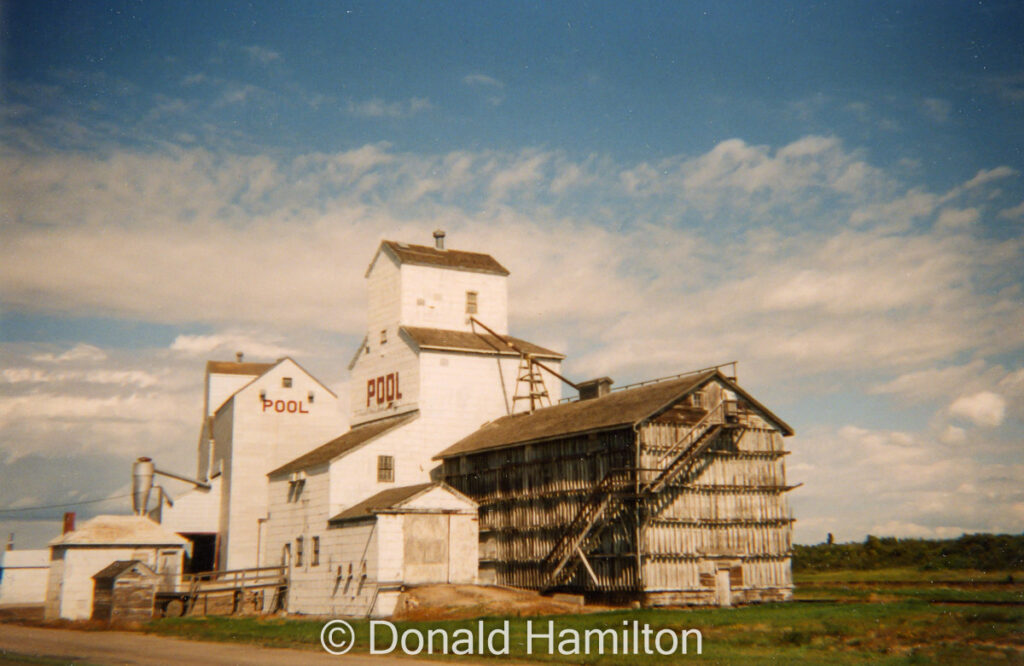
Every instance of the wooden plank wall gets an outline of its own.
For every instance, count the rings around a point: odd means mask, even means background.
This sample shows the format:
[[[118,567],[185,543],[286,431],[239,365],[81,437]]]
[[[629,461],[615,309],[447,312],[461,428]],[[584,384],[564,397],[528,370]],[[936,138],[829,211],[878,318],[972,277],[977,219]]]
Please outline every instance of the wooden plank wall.
[[[711,603],[715,570],[728,567],[737,601],[785,598],[791,588],[790,560],[792,520],[787,500],[782,434],[742,405],[738,415],[697,462],[690,475],[677,478],[639,507],[632,497],[618,522],[608,527],[587,558],[599,582],[596,586],[581,566],[566,586],[581,591],[632,592],[665,599],[667,603]],[[539,562],[549,554],[598,483],[613,469],[624,470],[625,491],[657,477],[659,460],[710,407],[726,396],[721,386],[711,385],[699,395],[640,428],[640,454],[632,428],[570,437],[445,460],[444,473],[447,483],[479,502],[481,581],[531,588],[540,588],[545,577]],[[642,519],[638,552],[636,519]]]
[[[578,436],[447,460],[444,467],[446,482],[479,502],[481,581],[538,589],[544,580],[539,562],[549,554],[586,501],[595,485],[611,470],[625,470],[627,478],[635,465],[634,432],[627,429]],[[619,529],[618,534],[606,533],[591,564],[604,589],[616,590],[635,589],[637,584],[634,549]]]

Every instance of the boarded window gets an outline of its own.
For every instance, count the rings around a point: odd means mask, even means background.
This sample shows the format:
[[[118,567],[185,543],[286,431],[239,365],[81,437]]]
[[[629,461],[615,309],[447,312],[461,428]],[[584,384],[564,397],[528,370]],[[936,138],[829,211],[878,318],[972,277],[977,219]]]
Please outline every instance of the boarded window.
[[[312,539],[312,544],[311,565],[315,566],[319,565],[320,553],[320,540],[319,536],[313,536]]]
[[[382,455],[378,457],[378,469],[377,474],[378,478],[378,482],[394,482],[394,460],[393,456]]]
[[[302,566],[303,562],[303,556],[304,550],[303,537],[296,537],[296,557],[295,566]]]
[[[471,314],[476,314],[478,311],[478,293],[474,291],[466,291],[466,313]]]

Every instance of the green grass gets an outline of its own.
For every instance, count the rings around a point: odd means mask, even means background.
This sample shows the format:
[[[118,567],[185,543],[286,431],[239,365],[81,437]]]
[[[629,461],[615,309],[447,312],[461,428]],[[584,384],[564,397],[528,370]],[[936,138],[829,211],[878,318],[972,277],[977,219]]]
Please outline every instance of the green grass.
[[[913,568],[887,568],[889,569],[828,571],[820,572],[794,572],[795,585],[834,582],[864,582],[868,583],[897,582],[901,583],[914,582],[927,583],[960,582],[964,583],[977,582],[1002,583],[1010,578],[1017,583],[1024,584],[1024,571],[999,571],[985,572],[974,570],[957,570],[953,569],[935,570],[924,570]]]
[[[699,629],[703,636],[703,656],[687,655],[708,664],[759,663],[813,664],[920,663],[1021,663],[1024,646],[1024,607],[938,606],[911,599],[888,603],[777,604],[730,609],[621,611],[534,619],[534,633],[547,630],[547,619],[554,620],[556,632],[572,628],[581,633],[589,629],[620,628],[623,621],[637,621],[657,629]],[[319,635],[324,621],[295,619],[220,618],[181,618],[153,621],[146,630],[156,633],[205,640],[242,642],[277,647],[291,647],[320,650]],[[546,641],[534,640],[535,654],[526,654],[526,618],[509,618],[511,655],[501,660],[596,664],[676,663],[687,657],[604,655],[546,655]],[[457,628],[476,629],[477,620],[436,622],[396,622],[397,630],[444,628],[449,634]],[[358,638],[353,653],[367,652],[369,622],[352,620]],[[498,627],[506,618],[485,618],[487,630]],[[466,658],[479,661],[480,654]]]

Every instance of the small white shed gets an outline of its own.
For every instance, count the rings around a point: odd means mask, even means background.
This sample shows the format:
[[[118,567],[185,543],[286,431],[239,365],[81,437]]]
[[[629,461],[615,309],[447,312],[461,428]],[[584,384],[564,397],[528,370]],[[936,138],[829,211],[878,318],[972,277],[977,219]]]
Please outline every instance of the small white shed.
[[[0,605],[40,604],[44,602],[49,565],[49,549],[37,550],[10,550],[0,552]]]
[[[94,586],[93,576],[117,560],[137,560],[146,564],[162,578],[159,589],[172,590],[179,586],[187,540],[145,517],[104,515],[96,517],[84,523],[81,527],[50,542],[50,564],[44,613],[45,619],[89,619],[92,613]]]
[[[431,583],[477,583],[479,534],[476,503],[444,483],[427,483],[385,490],[343,511],[330,519],[317,553],[307,552],[301,561],[298,551],[293,551],[289,596],[289,612],[380,617],[391,615],[403,587]],[[322,560],[320,577],[303,575],[299,568],[311,573],[317,567],[309,568],[313,556]]]

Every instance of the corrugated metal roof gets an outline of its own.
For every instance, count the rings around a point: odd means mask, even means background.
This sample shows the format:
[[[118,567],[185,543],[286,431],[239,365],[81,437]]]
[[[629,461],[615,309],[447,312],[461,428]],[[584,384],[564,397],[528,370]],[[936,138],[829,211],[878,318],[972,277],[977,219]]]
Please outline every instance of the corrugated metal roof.
[[[495,336],[488,334],[479,335],[473,332],[442,329],[402,326],[401,330],[420,349],[450,350],[493,354],[518,355],[518,352]],[[514,344],[525,352],[542,358],[557,359],[564,359],[565,355],[512,336],[505,336]]]
[[[492,421],[437,455],[436,459],[533,441],[553,438],[579,433],[633,425],[686,394],[718,373],[710,372],[651,384],[632,389],[614,392],[598,398],[555,405],[528,413],[515,414]]]
[[[393,488],[378,493],[330,518],[328,522],[334,522],[366,517],[382,511],[388,510],[431,488],[440,485],[434,482]]]
[[[85,522],[79,528],[51,541],[48,545],[52,546],[119,545],[187,545],[188,541],[176,534],[165,529],[157,523],[145,517],[130,515],[126,516],[102,515]]]
[[[411,421],[418,416],[418,410],[356,426],[341,436],[322,445],[268,473],[269,477],[304,469],[331,461],[366,442],[389,431],[394,428],[399,427]]]
[[[455,250],[440,250],[433,247],[417,245],[385,240],[381,245],[381,249],[385,248],[401,263],[420,265],[437,266],[459,270],[487,273],[505,276],[509,275],[509,271],[489,254]]]

